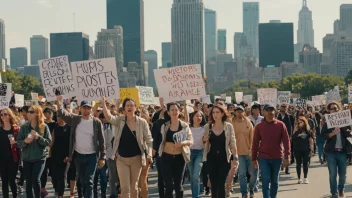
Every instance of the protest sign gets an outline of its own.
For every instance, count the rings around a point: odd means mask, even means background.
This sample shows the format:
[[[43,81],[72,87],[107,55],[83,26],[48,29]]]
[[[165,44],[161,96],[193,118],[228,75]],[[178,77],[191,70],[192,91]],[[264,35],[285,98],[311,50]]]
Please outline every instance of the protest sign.
[[[24,95],[20,94],[15,94],[15,106],[18,107],[23,107],[24,105]]]
[[[206,95],[202,97],[201,98],[202,103],[211,104],[211,100],[210,95]]]
[[[31,99],[32,101],[36,101],[40,98],[39,97],[38,93],[35,93],[31,92]]]
[[[229,96],[228,97],[227,95],[226,100],[225,102],[228,104],[231,104],[232,102],[232,98]]]
[[[89,101],[100,100],[103,95],[108,99],[114,99],[120,95],[119,83],[117,73],[115,58],[106,58],[104,59],[98,59],[85,61],[73,62],[71,64],[75,88],[75,95],[81,100],[87,100]]]
[[[43,86],[47,101],[56,101],[56,97],[55,93],[57,89],[61,93],[59,94],[66,96],[71,97],[75,96],[75,89],[74,84],[68,59],[68,56],[58,56],[60,57],[55,57],[38,61],[39,68]]]
[[[173,135],[173,139],[175,143],[179,142],[183,142],[187,140],[188,135],[186,131],[184,130],[182,130],[182,131],[174,133]]]
[[[329,91],[326,95],[326,103],[328,104],[334,101],[341,101],[341,99],[338,87],[336,88],[335,86],[335,88]]]
[[[316,104],[312,101],[306,100],[307,107],[308,106],[313,107],[317,105],[318,104]]]
[[[295,102],[296,106],[300,108],[306,108],[307,106],[307,101],[305,99],[297,98]]]
[[[277,89],[275,88],[260,88],[262,89],[257,89],[258,101],[259,103],[264,105],[265,104],[271,104],[276,106],[277,102]]]
[[[154,105],[159,106],[161,106],[159,97],[154,97]]]
[[[0,110],[6,108],[8,108],[10,104],[10,102],[12,95],[12,84],[10,83],[0,83]]]
[[[153,87],[136,86],[136,87],[138,90],[139,97],[141,105],[142,104],[155,104],[154,98],[155,98],[153,90]]]
[[[120,100],[122,104],[123,102],[126,98],[130,98],[136,101],[137,106],[140,106],[140,102],[138,90],[137,88],[121,88],[119,89],[120,95]]]
[[[325,115],[325,116],[328,128],[338,128],[352,125],[352,122],[350,110],[347,110],[343,111],[334,113],[326,114]]]
[[[243,97],[243,101],[245,101],[248,105],[252,105],[251,104],[253,100],[253,95],[244,95]]]
[[[221,99],[226,100],[226,92],[225,94],[221,94]]]
[[[277,94],[277,101],[279,105],[286,104],[290,104],[290,102],[291,92],[289,91],[278,91]]]
[[[325,105],[326,103],[326,96],[324,95],[318,95],[316,96],[312,96],[312,103],[313,101],[315,105]]]
[[[243,92],[235,92],[235,99],[237,104],[238,104],[243,101]]]
[[[205,83],[202,76],[201,71],[201,66],[198,64],[194,65],[188,65],[168,68],[162,69],[154,69],[154,74],[158,90],[159,96],[163,98],[165,103],[187,100],[188,99],[200,98],[206,95],[205,87]]]
[[[351,103],[352,103],[352,85],[349,85],[348,88],[348,102]]]

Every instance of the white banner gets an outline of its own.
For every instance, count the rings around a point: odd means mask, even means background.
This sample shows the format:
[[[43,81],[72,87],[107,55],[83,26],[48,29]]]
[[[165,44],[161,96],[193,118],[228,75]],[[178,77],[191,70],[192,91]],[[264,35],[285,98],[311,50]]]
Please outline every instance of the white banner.
[[[286,104],[290,104],[290,102],[291,92],[289,91],[278,91],[277,94],[277,101],[279,105]]]
[[[229,95],[228,97],[227,95],[225,103],[226,102],[228,104],[232,104],[232,99]]]
[[[338,87],[336,88],[335,86],[335,88],[329,91],[326,95],[326,103],[328,104],[334,101],[338,102],[342,100],[341,99]]]
[[[261,105],[270,104],[274,105],[275,107],[277,104],[277,89],[275,88],[260,88],[262,89],[257,89],[258,101]]]
[[[326,96],[324,95],[319,95],[315,96],[312,96],[312,102],[314,102],[314,104],[319,105],[325,105],[326,103]]]
[[[13,95],[15,96],[15,106],[18,107],[23,107],[24,105],[24,95],[18,94]]]
[[[211,104],[211,100],[210,95],[208,95],[201,97],[201,99],[202,103]]]
[[[71,97],[75,96],[75,89],[70,66],[68,59],[68,56],[60,56],[52,58],[49,59],[39,60],[38,63],[40,69],[40,73],[44,90],[46,97],[47,101],[56,101],[56,96],[55,94],[56,90],[60,91],[60,94],[67,97]]]
[[[12,84],[10,83],[0,83],[0,110],[6,108],[10,107],[9,106],[12,95]]]
[[[165,104],[170,102],[181,101],[185,100],[190,99],[200,98],[206,95],[205,87],[205,83],[202,76],[201,70],[201,66],[198,64],[194,65],[188,65],[168,68],[162,69],[154,69],[154,74],[159,95],[159,97],[163,97]]]
[[[120,91],[115,60],[115,58],[106,58],[104,59],[98,59],[85,61],[73,62],[71,64],[76,93],[74,94],[81,100],[86,100],[91,101],[100,100],[103,95],[108,99],[114,99],[120,97]]]
[[[343,111],[334,113],[326,114],[325,115],[325,116],[328,128],[339,128],[352,125],[352,122],[350,110],[347,110]]]
[[[155,99],[153,88],[153,87],[136,86],[136,87],[138,90],[139,97],[140,101],[140,104],[155,104],[154,98]]]
[[[38,101],[38,97],[39,97],[38,93],[35,93],[31,92],[31,97],[32,101]]]
[[[235,92],[235,99],[237,104],[238,104],[243,101],[243,92]]]
[[[252,105],[251,104],[253,100],[253,95],[244,95],[243,98],[244,101],[247,102],[248,105]]]

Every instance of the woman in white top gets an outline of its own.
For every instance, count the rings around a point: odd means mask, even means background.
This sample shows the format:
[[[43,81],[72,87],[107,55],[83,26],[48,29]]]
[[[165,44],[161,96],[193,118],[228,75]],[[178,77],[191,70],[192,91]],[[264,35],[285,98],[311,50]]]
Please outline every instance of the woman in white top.
[[[198,197],[200,193],[199,178],[202,167],[203,150],[204,150],[201,144],[202,139],[204,135],[204,125],[206,124],[206,120],[204,115],[201,111],[197,110],[197,111],[193,112],[190,117],[190,125],[194,143],[191,148],[191,152],[190,161],[187,165],[190,173],[191,182],[192,198],[198,198]]]
[[[254,125],[255,126],[261,122],[263,118],[263,116],[261,116],[261,108],[259,104],[254,104],[251,108],[251,115],[248,117]]]

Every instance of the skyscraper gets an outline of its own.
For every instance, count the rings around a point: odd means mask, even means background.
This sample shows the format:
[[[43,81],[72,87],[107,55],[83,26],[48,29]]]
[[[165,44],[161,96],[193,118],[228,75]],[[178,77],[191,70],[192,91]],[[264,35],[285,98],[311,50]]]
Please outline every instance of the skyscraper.
[[[122,70],[123,64],[124,63],[123,56],[124,51],[123,48],[123,30],[121,26],[115,26],[115,28],[113,29],[102,29],[101,32],[98,32],[97,39],[95,43],[95,58],[100,59],[100,58],[104,58],[115,57],[116,64],[117,70],[118,72]]]
[[[124,52],[124,66],[127,67],[129,62],[135,62],[143,68],[144,60],[144,0],[106,0],[107,4],[107,29],[114,29],[114,26],[117,25],[122,26],[124,35],[123,34]]]
[[[320,69],[320,73],[323,74],[334,74],[334,70],[332,68],[332,64],[331,60],[332,60],[331,54],[332,50],[332,45],[334,41],[336,38],[337,34],[327,34],[323,39],[323,48],[322,61]]]
[[[35,35],[30,38],[30,49],[31,65],[36,65],[38,64],[38,60],[47,59],[49,54],[48,47],[48,39],[41,35]]]
[[[265,67],[274,65],[276,67],[280,67],[281,63],[285,61],[286,62],[294,62],[294,44],[293,27],[293,23],[264,23],[259,25],[259,67]]]
[[[219,29],[218,32],[218,53],[226,54],[226,29]]]
[[[307,1],[305,0],[303,0],[303,6],[300,12],[299,13],[299,18],[297,34],[297,40],[301,51],[304,45],[307,44],[312,47],[314,47],[314,31],[313,26],[312,13],[307,6]]]
[[[334,34],[337,34],[339,32],[340,28],[340,20],[338,19],[337,18],[334,22]]]
[[[172,50],[171,44],[172,46],[171,42],[163,42],[162,45],[162,67],[167,67],[172,65],[172,55],[171,48]]]
[[[12,70],[16,70],[19,67],[23,67],[27,65],[28,65],[27,48],[23,47],[18,47],[16,48],[11,48],[10,51],[10,62],[11,68]]]
[[[299,62],[303,64],[304,72],[307,73],[313,72],[316,73],[320,74],[320,65],[322,61],[322,55],[317,48],[310,46],[307,44],[306,43],[303,47],[303,49],[300,53],[300,58]]]
[[[216,11],[211,10],[209,9],[205,9],[204,13],[205,23],[204,21],[205,31],[205,53],[206,61],[213,59],[216,59],[217,53],[217,16]]]
[[[89,37],[88,35],[81,32],[71,32],[69,33],[51,33],[50,36],[50,57],[54,57],[58,56],[67,55],[68,57],[70,62],[81,61],[90,59],[89,58]]]
[[[0,20],[0,62],[1,60],[1,59],[5,59],[6,57],[6,50],[5,45],[6,47],[5,43],[6,39],[5,41],[5,23],[1,18]]]
[[[144,53],[145,61],[149,62],[148,63],[148,74],[147,85],[154,88],[154,89],[156,88],[156,84],[154,76],[154,69],[158,69],[158,59],[157,52],[153,50],[149,50],[145,52]]]
[[[174,0],[172,7],[171,21],[172,27],[171,26],[172,48],[172,65],[176,66],[194,64],[201,64],[202,73],[205,75],[205,49],[204,45],[205,41],[204,24],[204,7],[203,0]]]
[[[256,59],[258,56],[258,52],[259,48],[258,47],[259,43],[258,39],[259,39],[258,35],[259,17],[259,2],[244,2],[243,5],[243,32],[244,34],[247,38],[247,42],[250,47],[252,47],[253,51],[253,55]]]
[[[331,57],[332,67],[335,72],[333,73],[336,75],[341,76],[345,76],[351,69],[352,71],[352,31],[348,32],[347,31],[343,31],[338,34],[332,44]]]
[[[345,31],[349,29],[352,29],[352,4],[342,4],[340,7],[340,29],[341,31]]]

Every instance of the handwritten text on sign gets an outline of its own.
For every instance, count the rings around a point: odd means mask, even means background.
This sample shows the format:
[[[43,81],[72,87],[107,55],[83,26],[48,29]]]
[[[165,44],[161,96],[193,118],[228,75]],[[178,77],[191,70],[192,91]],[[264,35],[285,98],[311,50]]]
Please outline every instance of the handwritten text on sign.
[[[136,87],[138,90],[139,97],[141,105],[142,104],[155,104],[154,98],[155,100],[155,98],[153,90],[153,87],[146,87],[140,86],[136,86]]]
[[[343,111],[329,114],[325,114],[325,116],[327,123],[328,128],[331,129],[329,128],[343,127],[352,125],[352,121],[351,117],[350,110],[347,110]]]
[[[280,104],[290,104],[290,102],[291,92],[289,91],[278,91],[277,95],[278,101],[277,100],[278,104],[282,105]]]
[[[0,83],[0,110],[6,108],[10,107],[9,106],[9,105],[11,98],[12,92],[11,94],[12,90],[12,84],[10,83]]]
[[[74,81],[76,90],[76,96],[80,98],[78,99],[91,101],[98,100],[104,95],[107,99],[114,99],[120,95],[119,90],[119,85],[116,67],[115,58],[104,58],[106,59],[87,60],[89,61],[72,62],[71,65],[72,69],[72,73],[74,77]]]
[[[163,97],[165,103],[177,101],[181,101],[189,99],[200,98],[206,95],[205,88],[205,83],[202,76],[201,72],[201,68],[199,64],[195,65],[191,65],[181,66],[163,69],[155,69],[154,72],[155,77],[159,95],[161,97]]]
[[[277,103],[277,89],[273,88],[260,88],[262,89],[257,89],[258,101],[261,104],[269,104],[276,105]]]
[[[40,72],[45,94],[48,101],[55,101],[56,99],[55,91],[58,90],[60,91],[61,95],[69,96],[70,97],[75,96],[74,92],[75,90],[69,63],[67,56],[61,56],[52,58],[49,59],[39,60],[38,63],[40,70]]]

